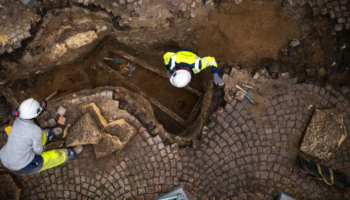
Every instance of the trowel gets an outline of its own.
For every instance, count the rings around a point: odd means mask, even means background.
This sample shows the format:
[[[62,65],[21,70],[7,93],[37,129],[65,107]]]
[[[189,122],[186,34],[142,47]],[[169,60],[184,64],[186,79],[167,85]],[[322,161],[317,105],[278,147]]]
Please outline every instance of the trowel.
[[[128,70],[129,68],[129,72],[128,76],[132,76],[132,75],[136,68],[128,62],[127,65]],[[113,58],[115,59],[109,58],[104,58],[104,60],[109,60],[113,61],[118,64],[122,64],[121,60],[118,58]]]
[[[122,63],[120,59],[118,58],[113,58],[115,59],[109,58],[104,58],[105,60],[109,60],[113,61],[118,64],[121,64]]]

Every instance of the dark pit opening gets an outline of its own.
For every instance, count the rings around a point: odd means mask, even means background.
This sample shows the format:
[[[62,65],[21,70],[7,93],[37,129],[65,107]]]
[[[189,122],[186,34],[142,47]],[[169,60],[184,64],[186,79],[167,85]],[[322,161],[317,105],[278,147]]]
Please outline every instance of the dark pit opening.
[[[40,98],[45,98],[54,91],[60,91],[56,98],[85,89],[91,89],[103,86],[120,86],[137,93],[143,94],[151,102],[157,121],[162,124],[165,130],[170,133],[184,136],[186,129],[194,124],[198,117],[201,110],[200,108],[202,104],[203,98],[199,98],[204,94],[194,89],[181,89],[172,86],[168,78],[164,77],[162,69],[156,69],[156,72],[144,67],[139,63],[132,61],[109,50],[110,45],[106,42],[101,42],[97,47],[84,58],[73,63],[46,73],[37,75],[33,75],[34,80],[35,91]],[[126,63],[129,62],[136,68],[132,76],[128,76],[129,70]],[[118,64],[113,61],[104,60],[104,58],[119,58],[122,64]],[[124,48],[116,48],[122,51]]]
[[[169,80],[141,66],[127,60],[118,55],[114,55],[113,53],[109,53],[106,57],[112,58],[116,58],[120,59],[122,63],[118,64],[113,61],[104,60],[104,62],[123,76],[129,81],[133,83],[151,97],[155,99],[160,103],[168,108],[177,114],[182,118],[186,120],[191,113],[195,105],[199,98],[197,95],[190,92],[184,89],[177,88],[171,85]],[[130,62],[137,69],[134,71],[132,76],[128,76],[129,71],[127,67],[127,62]]]

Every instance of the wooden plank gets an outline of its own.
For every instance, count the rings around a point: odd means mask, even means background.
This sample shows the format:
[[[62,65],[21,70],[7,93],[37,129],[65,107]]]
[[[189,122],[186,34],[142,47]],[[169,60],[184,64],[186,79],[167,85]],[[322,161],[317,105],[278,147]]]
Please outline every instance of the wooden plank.
[[[118,78],[120,81],[136,90],[136,91],[147,99],[150,100],[151,103],[156,106],[164,112],[170,116],[178,122],[183,125],[185,125],[185,120],[169,109],[164,106],[156,100],[150,97],[142,90],[137,86],[124,78],[124,77],[114,70],[107,65],[102,62],[101,62],[97,64],[99,65],[99,66],[108,71]]]
[[[195,105],[187,119],[186,118],[185,124],[187,125],[194,120],[195,116],[197,115],[200,108],[202,104],[203,98],[204,95],[202,95],[197,101]]]
[[[167,75],[166,71],[155,68],[145,62],[130,55],[114,47],[108,47],[107,49],[112,52],[121,56],[128,60],[129,60],[155,73],[167,79],[169,79]],[[202,93],[195,89],[190,87],[191,86],[187,86],[183,88],[199,96],[203,95],[202,94]]]

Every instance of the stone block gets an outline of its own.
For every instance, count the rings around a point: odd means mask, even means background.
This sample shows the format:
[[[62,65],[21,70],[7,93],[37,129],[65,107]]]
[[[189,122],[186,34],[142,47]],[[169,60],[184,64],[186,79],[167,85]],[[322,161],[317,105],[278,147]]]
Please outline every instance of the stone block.
[[[107,124],[107,122],[103,116],[101,115],[100,110],[95,104],[96,103],[89,103],[91,104],[84,105],[82,108],[82,112],[85,113],[89,113],[95,121],[99,127],[101,129],[105,128]]]
[[[337,11],[335,14],[337,18],[343,17],[342,16],[342,11]]]
[[[47,126],[49,127],[53,127],[57,124],[55,119],[53,118],[49,119],[47,122]]]
[[[99,129],[96,123],[90,115],[91,114],[85,113],[69,131],[66,138],[65,142],[68,148],[69,147],[90,144],[98,144],[101,139],[101,134]]]
[[[338,20],[337,20],[339,24],[344,23],[346,22],[345,18],[338,18]]]
[[[108,133],[114,136],[117,136],[124,145],[136,134],[137,130],[137,129],[128,123],[123,119],[120,119],[107,124],[106,128],[107,132]]]
[[[21,0],[27,7],[31,8],[35,5],[37,1],[35,0]]]
[[[58,107],[60,108],[58,108],[56,113],[61,116],[64,116],[66,112],[66,109],[64,107],[60,106]]]
[[[25,39],[31,37],[31,35],[29,31],[27,31],[23,33]]]
[[[114,121],[121,118],[125,115],[125,116],[129,114],[124,110],[120,110],[119,107],[119,102],[114,100],[103,100],[105,101],[96,102],[97,105],[101,112],[102,116],[104,116],[107,121]]]
[[[17,43],[19,41],[18,37],[15,37],[10,40],[14,43]]]
[[[11,33],[10,37],[9,38],[11,39],[15,37],[16,37],[16,33]]]
[[[317,0],[317,3],[320,8],[322,8],[324,4],[323,1],[324,0]]]
[[[327,8],[323,7],[325,8],[321,8],[320,11],[321,15],[326,15],[328,12]]]
[[[316,157],[320,159],[326,159],[330,157],[340,146],[347,136],[345,125],[344,126],[342,112],[334,108],[335,109],[321,110],[316,109],[308,126],[305,135],[301,144],[300,150],[308,154]]]
[[[290,43],[290,47],[294,48],[295,47],[299,45],[300,45],[300,44],[299,40],[292,40]]]
[[[24,39],[25,39],[25,38],[24,34],[20,34],[17,36],[20,42],[21,41]]]
[[[334,31],[341,31],[343,28],[342,24],[335,24],[334,27]]]
[[[21,189],[19,187],[18,183],[16,183],[13,179],[10,174],[4,174],[0,175],[1,184],[0,195],[0,199],[8,199],[19,200],[20,198]]]
[[[121,150],[123,147],[123,145],[117,136],[113,136],[109,134],[103,133],[102,132],[102,137],[99,143],[94,145],[93,145],[95,153],[97,159],[101,158],[114,152],[117,151]]]
[[[22,47],[21,44],[20,40],[19,42],[14,43],[13,47],[14,49],[18,49]]]
[[[8,45],[6,49],[7,53],[12,53],[13,51],[13,47],[10,45]]]
[[[31,25],[29,24],[27,25],[23,28],[27,31],[29,31],[31,29]]]

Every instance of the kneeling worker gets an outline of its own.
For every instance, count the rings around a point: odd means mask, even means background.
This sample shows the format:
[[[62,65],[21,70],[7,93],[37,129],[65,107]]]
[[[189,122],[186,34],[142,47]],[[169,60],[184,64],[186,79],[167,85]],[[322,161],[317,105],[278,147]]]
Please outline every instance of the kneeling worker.
[[[211,66],[211,70],[213,74],[214,82],[220,86],[223,86],[224,84],[223,80],[218,76],[219,70],[217,64],[214,57],[206,57],[200,58],[190,50],[186,49],[182,49],[176,53],[170,52],[165,53],[164,56],[165,68],[167,69],[167,73],[171,83],[173,86],[180,88],[184,87],[188,85],[192,77],[193,76],[198,73],[202,70],[210,66]]]
[[[39,126],[35,124],[33,119],[37,117],[42,112],[46,106],[46,101],[42,100],[39,102],[31,98],[22,102],[18,110],[14,109],[13,113],[17,118],[14,123],[10,132],[7,143],[0,151],[0,158],[4,166],[12,173],[23,176],[33,174],[56,166],[68,161],[74,159],[76,155],[82,151],[83,147],[79,146],[74,148],[59,149],[43,152],[43,147],[47,142],[51,140],[56,136],[62,133],[62,128],[56,128],[53,129],[49,128],[42,130]]]

